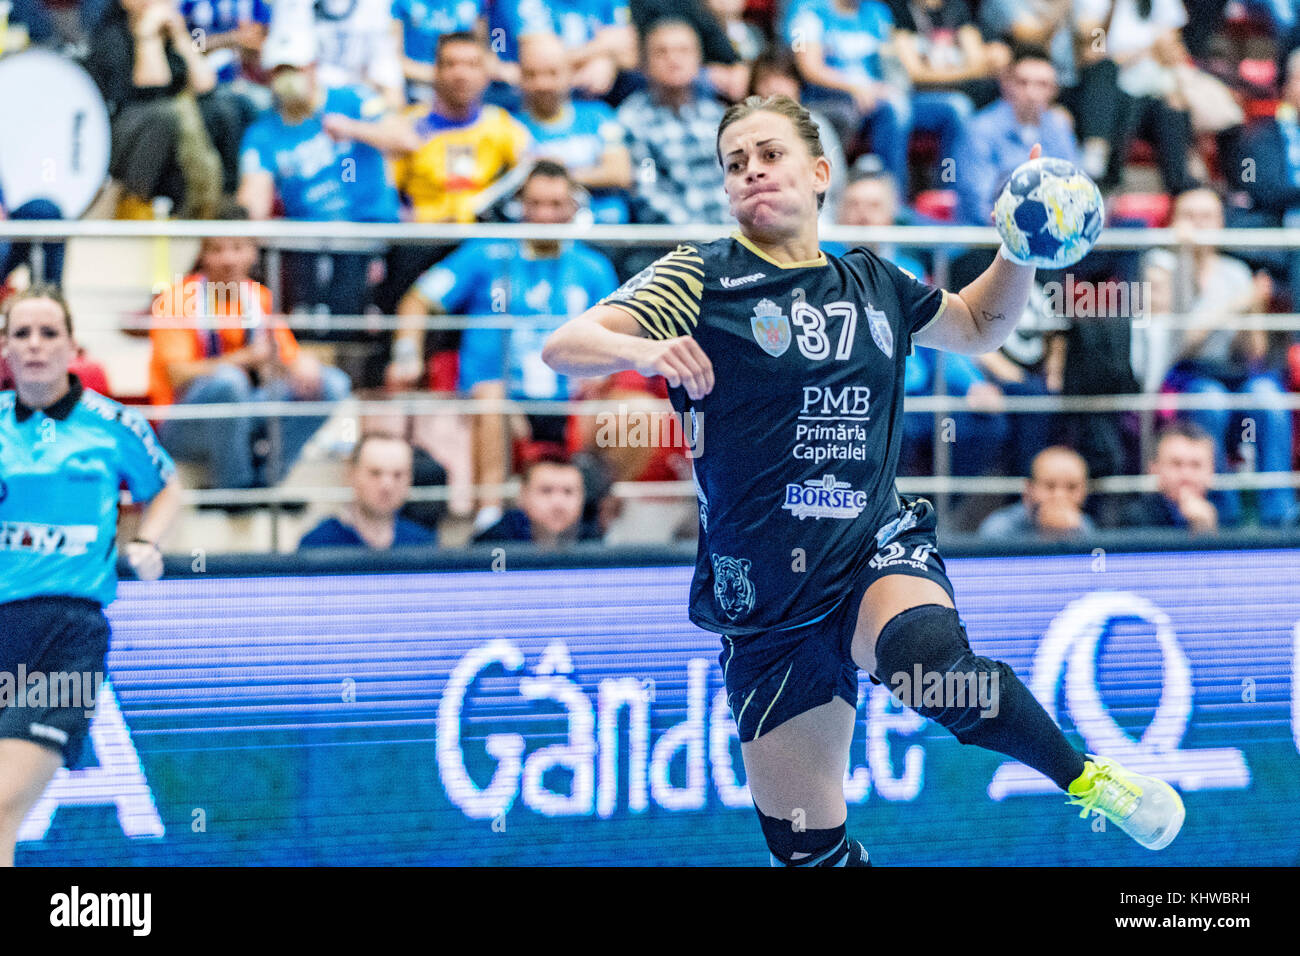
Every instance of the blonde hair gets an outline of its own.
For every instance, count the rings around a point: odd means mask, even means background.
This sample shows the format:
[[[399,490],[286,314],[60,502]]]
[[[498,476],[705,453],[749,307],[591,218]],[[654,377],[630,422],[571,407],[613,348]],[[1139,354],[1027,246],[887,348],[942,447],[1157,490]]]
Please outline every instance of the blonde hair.
[[[0,313],[0,335],[7,335],[9,317],[15,307],[23,301],[46,299],[54,302],[63,312],[68,335],[71,337],[73,333],[73,323],[69,307],[59,287],[52,283],[39,282],[33,284],[24,290],[13,294],[3,301],[3,309]]]
[[[724,165],[721,153],[721,136],[727,127],[760,111],[764,111],[783,116],[790,120],[796,132],[814,159],[824,157],[825,153],[817,124],[809,110],[796,101],[785,95],[777,95],[766,97],[754,95],[730,106],[725,112],[719,125],[715,147],[719,163]],[[825,192],[818,194],[818,209],[823,207],[826,196]]]

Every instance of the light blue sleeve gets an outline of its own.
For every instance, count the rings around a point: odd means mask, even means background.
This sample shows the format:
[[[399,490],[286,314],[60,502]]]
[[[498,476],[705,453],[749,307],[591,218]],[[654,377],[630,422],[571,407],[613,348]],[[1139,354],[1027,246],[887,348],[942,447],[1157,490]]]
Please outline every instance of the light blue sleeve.
[[[607,257],[593,250],[589,258],[589,269],[584,270],[584,284],[589,296],[589,300],[593,305],[603,299],[620,286],[615,271]]]
[[[266,128],[262,123],[256,123],[245,133],[240,146],[239,163],[241,176],[261,172],[274,173],[274,163],[269,146]]]
[[[424,298],[443,312],[455,313],[469,300],[480,284],[488,282],[486,243],[472,240],[463,244],[444,259],[424,273],[415,283],[415,287]]]
[[[149,423],[134,409],[122,407],[118,414],[122,434],[117,444],[119,474],[136,502],[147,502],[156,496],[175,471],[174,462],[158,440]]]
[[[967,139],[969,147],[963,163],[962,175],[957,178],[956,187],[962,219],[969,225],[988,225],[995,198],[992,193],[999,172],[995,163],[993,142],[1002,132],[993,128],[993,124],[977,120],[972,125]]]

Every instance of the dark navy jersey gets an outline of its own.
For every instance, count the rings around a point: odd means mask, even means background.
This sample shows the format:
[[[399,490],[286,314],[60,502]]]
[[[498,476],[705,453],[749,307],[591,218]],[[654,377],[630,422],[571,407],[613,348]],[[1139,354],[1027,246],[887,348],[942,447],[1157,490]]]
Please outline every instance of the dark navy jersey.
[[[877,532],[899,512],[894,483],[902,433],[904,365],[913,337],[942,313],[946,296],[866,249],[781,266],[737,234],[705,244],[683,244],[638,274],[602,302],[628,310],[654,339],[693,335],[713,365],[716,387],[700,401],[691,401],[682,387],[669,390],[687,438],[694,440],[693,461],[700,511],[700,537],[689,615],[699,627],[738,636],[808,623],[833,608],[868,557]]]

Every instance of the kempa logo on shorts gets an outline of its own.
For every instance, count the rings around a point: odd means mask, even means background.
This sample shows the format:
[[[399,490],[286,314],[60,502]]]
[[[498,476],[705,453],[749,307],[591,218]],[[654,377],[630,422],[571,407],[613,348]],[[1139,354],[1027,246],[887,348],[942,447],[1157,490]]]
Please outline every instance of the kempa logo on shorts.
[[[51,898],[50,925],[56,927],[131,927],[134,936],[148,936],[151,931],[151,893],[82,893],[77,885],[73,885],[68,893],[56,893]]]
[[[909,555],[905,546],[897,541],[892,541],[884,548],[878,551],[869,561],[869,566],[875,570],[904,563],[919,570],[926,570],[929,555],[936,550],[936,546],[924,543],[916,546]]]
[[[732,288],[745,285],[758,280],[764,278],[766,274],[760,272],[737,278],[723,277],[719,280],[723,288]]]
[[[850,519],[858,517],[868,502],[868,493],[852,489],[850,483],[839,481],[830,473],[819,479],[810,479],[801,484],[787,484],[785,498],[782,508],[801,520],[806,517],[841,519]]]

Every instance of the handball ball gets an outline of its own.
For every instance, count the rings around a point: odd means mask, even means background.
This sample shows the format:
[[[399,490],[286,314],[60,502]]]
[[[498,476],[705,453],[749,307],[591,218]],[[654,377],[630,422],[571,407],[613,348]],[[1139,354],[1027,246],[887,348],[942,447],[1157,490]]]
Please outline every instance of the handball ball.
[[[1104,213],[1101,191],[1087,175],[1068,161],[1055,158],[1041,158],[1026,162],[1013,172],[997,200],[994,211],[995,225],[1011,259],[1021,264],[1053,269],[1063,268],[1078,262],[1090,251],[1102,228]]]

